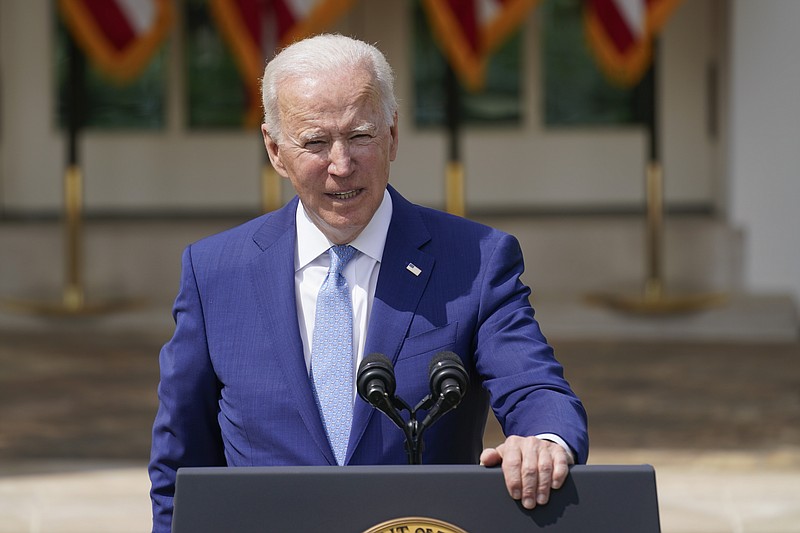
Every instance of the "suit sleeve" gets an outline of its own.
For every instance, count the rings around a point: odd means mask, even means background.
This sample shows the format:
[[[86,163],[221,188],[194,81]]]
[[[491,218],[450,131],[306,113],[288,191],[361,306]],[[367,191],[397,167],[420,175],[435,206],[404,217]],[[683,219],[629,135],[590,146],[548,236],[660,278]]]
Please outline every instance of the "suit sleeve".
[[[189,466],[212,466],[225,464],[223,449],[217,417],[218,409],[219,386],[211,363],[206,340],[203,310],[192,258],[192,250],[189,246],[183,253],[180,288],[173,310],[176,327],[172,338],[163,347],[160,354],[160,383],[158,389],[159,405],[154,424],[149,471],[151,482],[151,497],[153,509],[153,532],[170,532],[177,468]]]
[[[491,406],[506,435],[530,436],[551,433],[559,436],[572,448],[577,463],[585,463],[588,455],[587,413],[564,377],[564,371],[542,333],[529,301],[530,289],[519,280],[525,266],[517,239],[503,233],[490,255],[481,284],[481,300],[478,326],[475,342],[476,366],[490,397]]]

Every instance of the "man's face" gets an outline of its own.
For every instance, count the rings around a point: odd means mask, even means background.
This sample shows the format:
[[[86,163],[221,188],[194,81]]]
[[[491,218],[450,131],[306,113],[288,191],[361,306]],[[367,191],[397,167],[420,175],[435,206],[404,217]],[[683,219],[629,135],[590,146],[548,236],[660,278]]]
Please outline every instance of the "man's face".
[[[397,152],[397,116],[390,127],[385,122],[376,90],[368,73],[361,70],[348,70],[307,78],[285,80],[279,88],[278,99],[283,137],[279,145],[266,133],[266,127],[262,125],[262,131],[271,163],[278,173],[290,180],[312,220],[331,241],[337,244],[349,243],[365,228],[380,205],[388,182],[390,162],[394,160]]]

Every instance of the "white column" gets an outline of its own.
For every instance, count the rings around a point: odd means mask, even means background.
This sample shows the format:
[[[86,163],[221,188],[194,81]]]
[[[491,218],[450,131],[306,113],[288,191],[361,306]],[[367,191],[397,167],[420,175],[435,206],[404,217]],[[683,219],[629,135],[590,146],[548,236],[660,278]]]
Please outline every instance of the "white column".
[[[730,210],[732,221],[745,230],[745,285],[749,290],[764,292],[792,292],[796,302],[800,302],[800,63],[797,57],[800,46],[800,3],[796,0],[772,0],[755,2],[751,0],[731,0],[731,56],[730,143],[728,151]]]

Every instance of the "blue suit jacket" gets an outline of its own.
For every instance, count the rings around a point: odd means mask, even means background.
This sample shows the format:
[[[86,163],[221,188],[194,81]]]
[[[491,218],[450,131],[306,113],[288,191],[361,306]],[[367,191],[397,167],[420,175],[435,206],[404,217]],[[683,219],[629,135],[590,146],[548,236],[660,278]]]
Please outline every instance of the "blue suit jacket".
[[[150,469],[155,529],[169,530],[176,469],[183,466],[336,465],[307,376],[297,319],[294,280],[296,198],[284,208],[192,245],[184,251],[180,290],[174,306],[175,333],[161,351],[160,405],[154,425]],[[477,223],[409,203],[392,188],[393,211],[366,338],[365,354],[378,352],[387,355],[395,365],[398,395],[413,406],[429,392],[428,365],[434,355],[446,349],[460,355],[470,375],[470,387],[460,406],[444,416],[425,433],[423,463],[476,463],[482,448],[482,436],[489,403],[507,435],[558,434],[570,445],[579,463],[587,460],[588,446],[585,411],[563,377],[563,371],[541,333],[528,299],[530,290],[518,280],[524,265],[516,238]],[[390,421],[357,397],[346,464],[406,464],[403,433]],[[405,267],[414,264],[422,271],[416,276]]]

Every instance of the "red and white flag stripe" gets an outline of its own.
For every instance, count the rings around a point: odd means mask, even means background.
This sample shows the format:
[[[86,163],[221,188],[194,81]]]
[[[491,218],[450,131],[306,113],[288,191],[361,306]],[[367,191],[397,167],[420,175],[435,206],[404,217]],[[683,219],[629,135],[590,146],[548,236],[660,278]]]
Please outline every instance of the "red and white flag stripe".
[[[681,0],[584,0],[584,18],[587,37],[591,49],[602,70],[611,81],[623,86],[632,86],[639,82],[651,62],[653,40]]]
[[[232,51],[247,91],[250,103],[245,123],[258,124],[261,113],[259,80],[263,74],[265,59],[273,54],[275,50],[292,42],[323,31],[350,7],[354,0],[209,0],[212,14],[222,34]]]
[[[448,61],[464,85],[471,90],[479,90],[484,86],[486,65],[489,57],[524,21],[527,14],[538,2],[538,0],[422,0],[434,36]]]
[[[58,0],[59,10],[70,33],[87,55],[100,70],[119,82],[126,82],[132,80],[142,71],[169,33],[174,17],[172,0]]]

